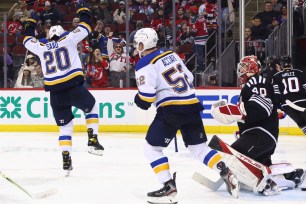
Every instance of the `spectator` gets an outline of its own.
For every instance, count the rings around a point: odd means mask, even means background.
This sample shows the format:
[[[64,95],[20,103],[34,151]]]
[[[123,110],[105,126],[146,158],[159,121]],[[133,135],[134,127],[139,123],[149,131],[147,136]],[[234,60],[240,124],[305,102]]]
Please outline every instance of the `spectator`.
[[[62,17],[58,10],[54,7],[52,7],[50,2],[48,1],[46,1],[44,5],[44,11],[41,12],[40,17],[43,25],[45,24],[47,20],[49,20],[51,21],[51,25],[55,25],[63,23],[62,22]]]
[[[72,24],[72,28],[71,26],[70,31],[72,31],[77,28],[80,22],[80,19],[76,17],[76,18],[73,19]]]
[[[182,44],[189,42],[187,43],[192,43],[194,42],[194,38],[193,36],[194,34],[191,29],[187,24],[187,23],[183,22],[185,23],[182,23],[180,31],[181,31],[179,37],[177,39],[177,45],[179,46],[184,45]]]
[[[208,37],[207,22],[203,15],[201,15],[197,20],[193,26],[192,30],[195,34],[194,37],[194,45],[196,53],[198,69],[198,71],[203,72],[205,68],[204,61],[204,51],[206,43],[207,37]]]
[[[176,21],[176,26],[180,26],[183,22],[188,23],[189,21],[189,19],[185,13],[184,9],[182,8],[184,7],[180,7],[177,12]]]
[[[252,34],[252,32],[251,28],[247,27],[245,29],[245,41],[253,41],[257,39],[255,38],[254,37]]]
[[[165,27],[165,26],[169,24],[169,20],[165,18],[163,8],[159,7],[157,10],[157,14],[158,14],[151,22],[151,27],[155,30],[157,31],[159,26]]]
[[[92,45],[93,49],[99,48],[102,53],[102,57],[106,59],[108,58],[107,46],[107,42],[109,38],[109,33],[112,31],[110,25],[108,24],[104,25],[103,32],[98,33],[100,32],[96,31],[102,26],[98,24],[104,24],[100,21],[98,21],[98,23],[95,29],[92,35]],[[118,38],[112,37],[112,40],[116,43],[120,43],[121,40]]]
[[[279,12],[281,9],[282,4],[277,2],[279,1],[277,0],[271,0],[272,5],[272,9],[275,11]]]
[[[252,21],[254,26],[250,29],[252,29],[253,38],[254,37],[257,39],[261,39],[263,40],[267,38],[267,26],[266,26],[261,23],[261,19],[258,17],[254,17],[253,21]],[[271,22],[272,24],[272,19]]]
[[[123,51],[123,47],[119,44],[113,44],[112,35],[113,37],[113,32],[109,32],[109,39],[107,42],[107,49],[109,57],[110,65],[110,69],[109,67],[110,73],[110,86],[112,87],[119,88],[121,85],[120,81],[122,80],[124,84],[123,85],[125,88],[125,81],[127,68],[126,65],[126,60],[130,61],[129,56],[125,53]]]
[[[13,19],[8,21],[7,22],[7,27],[6,25],[7,30],[7,34],[10,35],[15,35],[17,33],[21,32],[22,28],[20,20],[23,16],[23,13],[21,12],[17,12],[13,15]],[[2,26],[2,32],[4,32],[4,23]]]
[[[153,12],[154,14],[154,10],[153,8],[148,0],[142,0],[140,3],[138,10],[139,13],[144,13],[148,16],[152,14]]]
[[[280,11],[281,13],[278,18],[279,24],[281,24],[285,21],[287,20],[287,6],[281,6]]]
[[[30,70],[26,65],[23,70],[22,74],[19,75],[16,82],[15,87],[16,88],[33,88],[33,82],[31,76],[31,72]]]
[[[143,21],[139,20],[136,22],[136,30],[132,31],[129,36],[129,41],[131,44],[134,40],[134,36],[136,32],[140,29],[144,27]]]
[[[298,7],[294,7],[293,16],[293,31],[294,37],[299,37],[303,35],[304,33],[304,25],[303,12],[302,8],[297,6]]]
[[[43,88],[44,86],[44,77],[41,66],[40,64],[36,64],[34,68],[34,70],[36,74],[33,77],[32,75],[33,87],[36,88]]]
[[[23,17],[28,18],[28,17],[30,14],[30,13],[27,9],[27,3],[24,1],[19,1],[19,3],[15,3],[9,11],[8,14],[8,19],[11,19],[15,13],[21,12],[23,14],[19,14]]]
[[[36,64],[37,64],[36,57],[34,55],[30,54],[26,56],[25,64],[21,67],[18,73],[18,76],[20,76],[25,68],[29,69],[30,73],[31,71],[32,76],[34,76],[36,74],[34,69]]]
[[[275,16],[276,19],[279,15],[280,13],[281,12],[272,10],[272,3],[270,1],[266,1],[268,2],[265,2],[265,8],[263,12],[258,13],[255,17],[256,17],[260,18],[261,22],[261,24],[265,27],[266,27],[270,24],[272,24],[272,21]]]
[[[273,18],[272,23],[273,24],[269,25],[268,24],[267,31],[268,29],[267,36],[271,34],[273,32],[279,28],[279,22],[277,18]]]
[[[107,6],[107,0],[101,0],[99,6],[95,9],[92,11],[93,15],[97,21],[102,20],[103,23],[108,24],[112,23],[113,22],[113,18],[111,13]]]
[[[125,23],[126,16],[125,11],[125,3],[124,1],[120,1],[119,6],[119,8],[115,10],[114,15],[113,13],[114,22],[118,23],[116,24],[121,24]]]
[[[190,25],[195,23],[198,17],[198,8],[195,6],[191,6],[189,12],[190,13],[189,16],[189,23]]]
[[[87,59],[87,77],[90,79],[91,83],[91,87],[107,87],[108,85],[108,78],[107,69],[109,68],[109,64],[106,59],[103,59],[101,55],[101,52],[98,48],[94,50],[94,52],[89,55]]]
[[[255,55],[256,51],[255,50],[257,41],[256,43],[255,40],[257,40],[253,37],[251,28],[247,27],[245,29],[245,56],[251,55]]]
[[[46,24],[42,26],[42,29],[41,34],[40,32],[37,36],[37,40],[38,39],[44,38],[49,39],[49,32],[51,25],[51,23],[44,23]]]

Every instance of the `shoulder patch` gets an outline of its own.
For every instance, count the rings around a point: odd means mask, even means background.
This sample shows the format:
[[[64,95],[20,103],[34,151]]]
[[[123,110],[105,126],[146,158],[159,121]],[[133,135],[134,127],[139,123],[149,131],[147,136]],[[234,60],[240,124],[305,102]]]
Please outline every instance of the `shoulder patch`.
[[[73,33],[77,33],[81,31],[79,30],[81,29],[77,28],[72,31]]]

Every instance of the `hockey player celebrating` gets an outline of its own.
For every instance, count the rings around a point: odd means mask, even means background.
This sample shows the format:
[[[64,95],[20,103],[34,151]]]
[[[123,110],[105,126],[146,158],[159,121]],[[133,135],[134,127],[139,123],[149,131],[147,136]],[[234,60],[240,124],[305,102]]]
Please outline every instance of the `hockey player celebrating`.
[[[279,186],[293,188],[301,184],[303,180],[304,171],[301,169],[294,169],[291,164],[276,165],[272,165],[271,157],[275,150],[278,137],[278,121],[277,106],[273,103],[274,97],[274,91],[272,85],[263,77],[259,73],[262,66],[256,56],[246,56],[240,60],[238,65],[237,74],[240,79],[242,88],[238,105],[230,104],[226,104],[223,100],[213,105],[212,112],[213,117],[220,122],[226,124],[238,122],[239,130],[241,134],[239,138],[229,147],[219,139],[213,138],[209,146],[231,155],[224,156],[226,164],[230,167],[240,182],[256,193],[264,195],[271,195],[278,194],[280,190]],[[271,179],[273,174],[275,178]],[[279,176],[283,176],[282,180]]]
[[[104,149],[100,144],[97,137],[98,129],[98,105],[94,97],[87,89],[82,86],[84,79],[81,62],[78,54],[77,45],[81,41],[91,32],[90,21],[90,11],[83,0],[79,0],[77,4],[77,14],[80,19],[80,23],[78,27],[71,32],[65,32],[60,25],[52,26],[49,32],[50,39],[37,39],[34,37],[35,29],[38,18],[37,13],[32,13],[30,17],[26,21],[24,27],[26,36],[23,43],[26,48],[38,56],[40,59],[44,76],[44,80],[45,90],[50,92],[50,100],[55,120],[60,129],[59,144],[62,150],[63,162],[63,169],[68,171],[72,170],[71,152],[72,146],[73,119],[72,106],[73,106],[85,111],[88,134],[88,139],[89,153],[98,155],[102,155]]]
[[[282,56],[280,62],[281,67],[280,68],[281,70],[273,76],[273,85],[276,99],[276,103],[280,103],[282,108],[286,114],[290,116],[296,123],[301,130],[306,136],[306,79],[303,71],[297,69],[293,69],[291,62],[291,58],[288,56]]]
[[[203,123],[200,114],[203,109],[202,105],[196,97],[192,82],[194,77],[177,54],[169,50],[160,49],[156,48],[158,37],[156,31],[151,28],[142,28],[136,32],[134,39],[134,46],[141,58],[135,66],[138,91],[135,97],[135,102],[138,107],[144,110],[148,110],[153,102],[157,109],[156,117],[150,126],[146,136],[146,142],[144,148],[144,154],[163,187],[159,190],[151,192],[147,194],[150,203],[175,203],[177,191],[175,177],[175,173],[171,176],[168,158],[163,153],[163,149],[167,147],[171,141],[176,135],[176,131],[180,130],[185,144],[195,158],[199,160],[212,169],[218,171],[225,182],[229,193],[234,197],[238,197],[239,187],[236,177],[232,173],[225,165],[219,153],[206,145],[207,138],[203,127]]]

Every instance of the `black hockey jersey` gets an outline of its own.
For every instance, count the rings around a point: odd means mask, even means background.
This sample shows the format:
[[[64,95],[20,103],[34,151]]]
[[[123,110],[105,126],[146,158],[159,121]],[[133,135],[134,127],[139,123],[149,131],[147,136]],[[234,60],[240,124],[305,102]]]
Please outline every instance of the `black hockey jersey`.
[[[278,128],[279,124],[276,105],[273,103],[274,97],[274,93],[273,89],[272,84],[267,81],[267,79],[259,75],[251,77],[242,89],[240,95],[240,99],[239,101],[244,103],[244,107],[247,114],[245,118],[245,123],[238,123],[239,129],[241,134],[254,130],[262,131],[271,137],[276,142],[278,138]]]
[[[306,101],[306,79],[303,72],[301,70],[295,69],[284,69],[286,70],[276,73],[273,77],[273,86],[275,93],[275,99],[277,103],[281,103],[283,107],[287,104],[285,102],[288,98],[291,102],[295,102]]]

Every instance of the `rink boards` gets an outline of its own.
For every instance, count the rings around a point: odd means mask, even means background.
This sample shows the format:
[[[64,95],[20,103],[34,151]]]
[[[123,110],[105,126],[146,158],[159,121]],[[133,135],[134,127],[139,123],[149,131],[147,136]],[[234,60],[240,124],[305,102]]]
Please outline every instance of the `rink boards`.
[[[0,132],[53,132],[58,130],[52,115],[52,111],[50,106],[49,93],[42,90],[24,89],[6,89],[1,91],[0,98]],[[155,108],[151,107],[148,111],[144,111],[138,108],[134,103],[134,97],[138,90],[120,89],[98,89],[90,90],[99,104],[99,115],[100,131],[109,132],[145,132],[155,115]],[[239,96],[240,89],[199,89],[196,92],[198,98],[206,109],[201,114],[205,127],[206,133],[219,133],[230,134],[237,130],[236,124],[225,125],[218,122],[213,119],[210,113],[212,104],[219,100],[223,99],[231,103],[236,104]],[[295,123],[287,116],[280,120],[280,130],[281,134],[296,135],[302,135],[302,133]],[[75,131],[84,131],[86,130],[84,113],[76,108],[72,108],[75,118],[73,122]]]

